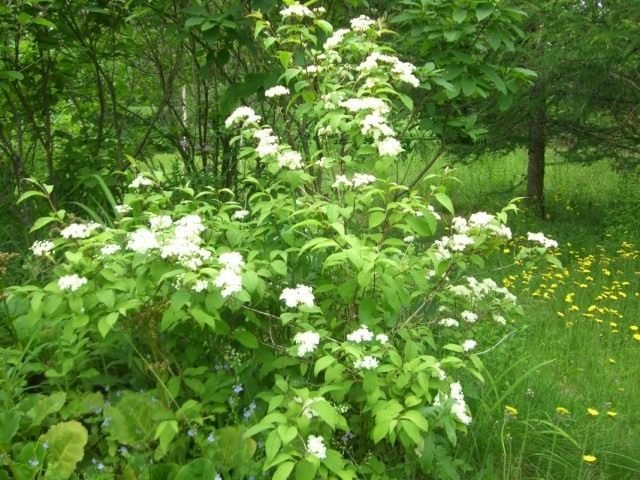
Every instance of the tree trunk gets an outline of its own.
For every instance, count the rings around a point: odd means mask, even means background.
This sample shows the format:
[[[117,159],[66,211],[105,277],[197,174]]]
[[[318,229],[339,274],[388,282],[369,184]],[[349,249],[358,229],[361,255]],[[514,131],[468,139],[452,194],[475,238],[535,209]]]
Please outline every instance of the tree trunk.
[[[538,81],[531,92],[531,106],[529,122],[527,189],[527,196],[530,203],[538,216],[544,217],[545,213],[544,196],[545,143],[546,144],[545,128],[546,120],[546,107],[542,84]]]

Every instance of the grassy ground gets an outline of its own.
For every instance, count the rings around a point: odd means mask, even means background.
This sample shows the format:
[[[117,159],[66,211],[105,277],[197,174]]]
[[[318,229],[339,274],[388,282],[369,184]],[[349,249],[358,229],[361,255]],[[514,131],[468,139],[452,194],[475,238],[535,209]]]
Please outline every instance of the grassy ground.
[[[514,335],[483,358],[490,373],[487,387],[475,398],[476,421],[469,435],[460,447],[460,455],[469,457],[476,470],[468,478],[481,479],[609,479],[616,480],[640,478],[640,313],[640,228],[636,215],[640,194],[637,177],[613,171],[605,162],[584,166],[552,162],[547,171],[547,219],[537,219],[523,212],[511,223],[516,235],[525,235],[527,231],[544,231],[561,242],[558,254],[564,268],[500,269],[496,276],[518,295],[526,310],[525,319],[512,325]],[[459,168],[455,175],[463,182],[452,188],[453,203],[464,211],[496,210],[509,199],[522,194],[522,187],[511,189],[521,178],[525,170],[524,156],[519,152],[497,161],[485,159],[474,165]]]

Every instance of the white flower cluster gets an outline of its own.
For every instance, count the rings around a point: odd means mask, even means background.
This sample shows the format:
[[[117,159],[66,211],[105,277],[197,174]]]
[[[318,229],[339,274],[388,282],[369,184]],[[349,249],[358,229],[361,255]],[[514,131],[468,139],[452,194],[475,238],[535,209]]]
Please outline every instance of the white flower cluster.
[[[465,352],[467,352],[473,350],[477,346],[477,342],[472,339],[468,339],[463,342],[462,347]]]
[[[372,370],[378,367],[379,363],[378,359],[372,356],[367,355],[362,358],[358,360],[354,363],[354,367],[357,369]]]
[[[472,238],[465,234],[455,234],[450,237],[445,236],[434,242],[433,246],[435,250],[434,254],[437,260],[442,261],[450,259],[454,252],[462,252],[469,246],[475,244]]]
[[[139,253],[144,254],[151,250],[159,248],[160,245],[154,232],[146,228],[139,228],[139,229],[129,234],[129,239],[126,248],[129,250]]]
[[[362,97],[358,98],[352,98],[340,101],[338,105],[348,110],[353,113],[355,113],[366,110],[382,113],[386,113],[390,111],[390,107],[385,101],[375,97]]]
[[[100,252],[102,256],[109,256],[114,254],[121,250],[121,249],[120,245],[114,244],[105,244],[102,248],[101,246]]]
[[[502,238],[511,239],[512,235],[511,229],[498,221],[494,215],[481,211],[471,215],[468,220],[462,217],[455,217],[452,221],[452,229],[460,234],[467,234],[470,230],[475,229],[484,230]]]
[[[459,326],[459,322],[455,319],[451,318],[443,318],[437,323],[441,326],[449,328],[454,328]]]
[[[292,16],[299,17],[315,17],[314,13],[307,7],[296,2],[291,5],[287,7],[280,10],[280,15],[284,18]]]
[[[69,225],[60,232],[61,236],[66,239],[83,239],[87,238],[95,231],[101,227],[101,225],[92,221],[91,223],[85,224],[74,223]]]
[[[314,456],[321,460],[326,458],[326,447],[324,441],[322,437],[313,435],[309,435],[307,439],[306,449],[309,454]]]
[[[530,241],[536,242],[540,244],[545,248],[558,248],[558,243],[554,240],[547,237],[541,232],[536,233],[528,232],[527,239]]]
[[[320,336],[318,333],[311,331],[306,331],[304,332],[300,332],[295,335],[293,340],[296,345],[298,345],[298,350],[297,355],[302,358],[305,355],[314,351],[318,345],[320,340]]]
[[[369,342],[374,340],[374,339],[382,344],[388,343],[389,339],[386,334],[378,334],[374,336],[373,332],[370,331],[366,325],[361,325],[360,327],[346,336],[347,341],[358,343]]]
[[[388,137],[376,143],[378,150],[379,156],[388,156],[395,157],[399,155],[404,150],[400,142],[394,137]]]
[[[223,267],[214,281],[214,285],[221,290],[221,295],[225,298],[233,294],[241,291],[242,287],[242,282],[241,271],[245,263],[240,253],[236,252],[226,252],[218,256],[218,261]]]
[[[516,305],[518,299],[505,287],[499,287],[494,280],[487,278],[479,281],[474,277],[468,275],[465,279],[468,285],[453,285],[448,287],[449,292],[458,297],[461,297],[474,304],[490,296],[501,296],[503,301],[510,305]]]
[[[232,218],[234,220],[242,220],[248,216],[250,212],[248,210],[242,209],[240,210],[238,210],[233,213]]]
[[[78,276],[77,274],[65,275],[67,276],[60,277],[57,283],[60,290],[76,291],[81,287],[87,283],[87,278]]]
[[[361,15],[358,17],[350,20],[350,25],[353,30],[357,32],[362,32],[367,31],[370,27],[376,23],[375,21],[365,15]]]
[[[395,136],[395,132],[392,127],[388,125],[386,118],[381,115],[379,111],[374,111],[366,116],[362,121],[361,126],[361,134],[366,135],[371,134],[376,140],[380,135],[390,137]]]
[[[172,226],[173,222],[172,218],[168,215],[152,215],[149,219],[149,223],[151,230],[155,231],[164,230]]]
[[[233,125],[237,124],[241,124],[241,126],[248,124],[256,124],[259,122],[261,117],[255,113],[255,112],[252,108],[245,106],[241,106],[236,109],[225,121],[225,125],[228,129]]]
[[[303,167],[302,161],[302,157],[300,153],[292,150],[288,150],[279,154],[277,159],[278,165],[282,168],[287,168],[291,170],[300,169]]]
[[[143,187],[152,186],[154,185],[154,182],[150,179],[141,174],[138,174],[129,185],[129,188],[134,189],[139,189]]]
[[[339,188],[343,186],[347,187],[351,187],[358,188],[373,183],[378,179],[374,176],[369,174],[361,173],[355,173],[351,179],[344,175],[337,175],[331,188]]]
[[[278,137],[275,135],[270,127],[264,127],[253,132],[253,137],[258,140],[258,145],[256,148],[256,153],[260,158],[264,158],[268,156],[277,154],[279,149],[278,141]]]
[[[31,249],[34,255],[39,256],[44,256],[53,250],[55,246],[53,242],[48,240],[43,240],[41,241],[36,241],[32,244]]]
[[[120,215],[124,215],[131,212],[133,208],[129,205],[125,204],[119,204],[114,206],[114,209],[116,213]]]
[[[295,288],[285,288],[282,292],[279,298],[284,302],[287,307],[291,308],[295,308],[301,305],[310,307],[314,306],[315,297],[314,296],[311,287],[299,283]]]
[[[455,416],[457,420],[466,425],[469,425],[472,421],[472,417],[467,413],[467,409],[461,384],[459,382],[455,382],[450,385],[450,396],[452,400],[451,413]],[[440,406],[449,399],[449,396],[441,392],[440,392],[434,401],[434,406]]]
[[[476,313],[466,310],[461,313],[462,318],[465,322],[470,323],[474,323],[478,320],[478,316]]]
[[[393,55],[383,54],[379,52],[372,52],[357,68],[357,70],[365,73],[379,68],[380,64],[385,64],[391,66],[391,72],[396,75],[399,80],[414,87],[418,87],[420,83],[419,79],[414,74],[416,67],[412,64],[408,62],[403,62]]]
[[[194,284],[192,285],[191,290],[197,293],[200,293],[208,290],[210,283],[208,280],[204,279],[198,279],[200,280],[196,280]]]
[[[267,98],[271,98],[279,96],[282,96],[290,94],[290,90],[286,87],[280,85],[276,85],[276,86],[270,88],[265,91],[265,95]]]
[[[349,33],[349,29],[343,29],[339,29],[333,32],[333,33],[325,42],[323,46],[324,50],[330,50],[336,48],[343,40],[345,36]]]
[[[348,341],[356,343],[360,343],[370,341],[372,341],[375,335],[369,330],[367,326],[361,324],[361,327],[354,331],[350,333],[346,337]]]

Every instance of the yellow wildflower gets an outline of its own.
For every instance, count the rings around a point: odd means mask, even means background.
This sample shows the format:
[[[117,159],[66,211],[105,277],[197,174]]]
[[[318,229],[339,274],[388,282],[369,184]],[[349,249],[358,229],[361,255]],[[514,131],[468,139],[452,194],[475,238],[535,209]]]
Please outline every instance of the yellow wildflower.
[[[561,406],[559,406],[555,409],[558,414],[562,415],[566,415],[570,414],[570,411],[567,409]]]
[[[506,405],[505,408],[505,414],[509,416],[513,416],[514,417],[518,415],[518,411],[517,408],[514,407],[509,405]]]
[[[597,457],[593,455],[583,455],[583,461],[587,462],[588,463],[594,463],[597,459]]]
[[[612,417],[612,418],[617,416],[617,412],[615,411],[607,411],[607,416]]]
[[[587,414],[594,417],[599,415],[599,411],[593,408],[587,408]]]

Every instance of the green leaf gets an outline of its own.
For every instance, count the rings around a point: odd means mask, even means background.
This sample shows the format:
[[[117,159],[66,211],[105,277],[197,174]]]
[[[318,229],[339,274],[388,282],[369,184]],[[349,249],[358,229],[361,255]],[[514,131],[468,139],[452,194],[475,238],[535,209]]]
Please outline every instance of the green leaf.
[[[476,92],[476,79],[472,77],[466,75],[461,78],[460,85],[461,83],[462,91],[465,96],[473,96]]]
[[[419,431],[415,424],[408,420],[400,420],[400,425],[403,430],[416,445],[422,445],[422,436]]]
[[[454,208],[452,203],[450,199],[446,194],[441,192],[438,192],[434,194],[434,196],[439,203],[452,214],[454,214]]]
[[[295,465],[294,461],[289,461],[284,463],[283,463],[277,468],[272,477],[272,480],[286,480],[291,473]]]
[[[452,19],[457,23],[461,23],[465,21],[467,14],[467,10],[457,9],[453,12]]]
[[[178,472],[174,478],[174,480],[215,480],[217,474],[215,462],[207,458],[199,458],[183,466]]]
[[[115,295],[114,291],[109,289],[99,290],[96,293],[96,297],[100,303],[104,304],[108,309],[113,309],[115,302]]]
[[[235,330],[232,334],[232,337],[236,339],[239,343],[246,347],[250,349],[255,349],[259,347],[259,342],[256,336],[252,333],[244,329]]]
[[[283,445],[286,445],[296,438],[298,431],[296,427],[292,426],[280,425],[277,429],[278,434],[282,441]]]
[[[64,405],[67,397],[65,392],[57,392],[41,399],[25,414],[31,419],[31,426],[39,426],[48,415],[58,412]]]
[[[291,61],[293,55],[292,52],[286,51],[277,51],[277,56],[283,68],[287,69]]]
[[[31,233],[36,231],[51,223],[59,221],[58,220],[58,219],[54,217],[41,217],[36,220],[33,225],[29,231]]]
[[[319,464],[304,460],[297,462],[295,470],[295,480],[312,480],[316,478],[316,474]]]
[[[490,4],[486,3],[481,3],[476,6],[476,17],[478,21],[482,21],[483,20],[492,14],[494,10],[494,6]]]
[[[339,414],[331,404],[325,400],[318,400],[313,402],[312,407],[311,407],[326,424],[332,429],[334,429],[336,424],[340,419]]]
[[[429,430],[428,422],[424,416],[417,410],[410,410],[402,414],[401,419],[406,419],[412,422],[421,430],[425,432]]]
[[[51,427],[48,432],[40,437],[40,443],[48,442],[49,446],[47,456],[49,460],[46,471],[45,478],[64,479],[70,478],[74,472],[78,463],[84,458],[84,448],[87,442],[88,434],[84,426],[78,421],[73,420],[71,421],[59,423]]]
[[[154,457],[156,461],[161,459],[168,453],[170,445],[177,434],[179,430],[178,422],[175,420],[167,420],[160,423],[156,429],[154,439],[159,440],[159,444],[155,452]]]
[[[369,229],[372,229],[378,226],[383,223],[386,217],[386,212],[384,211],[379,211],[378,210],[370,212],[368,222]]]
[[[47,199],[46,195],[40,191],[31,190],[26,192],[25,192],[17,199],[16,203],[19,204],[23,202],[25,200],[32,197],[37,196]]]
[[[270,432],[265,442],[265,449],[266,461],[269,462],[274,459],[280,450],[282,445],[282,441],[278,432],[277,429]]]
[[[317,375],[336,361],[334,357],[330,355],[326,355],[317,360],[314,367],[314,375],[318,376]]]
[[[16,433],[19,427],[20,421],[21,416],[19,412],[9,411],[4,412],[0,413],[0,445],[8,445]]]
[[[240,427],[225,427],[216,431],[217,442],[220,446],[216,452],[214,459],[219,466],[225,470],[244,466],[248,463],[255,453],[256,449],[256,442],[250,438],[244,438],[244,429]]]
[[[106,337],[109,332],[116,323],[119,316],[119,312],[112,312],[99,319],[97,327],[99,332],[103,338]]]

